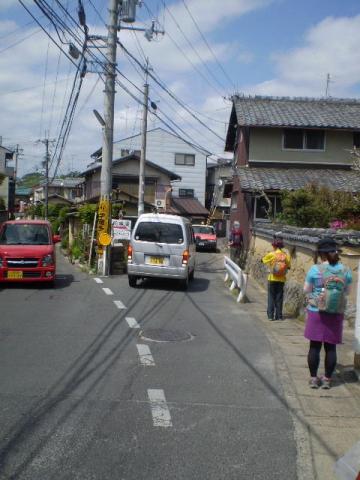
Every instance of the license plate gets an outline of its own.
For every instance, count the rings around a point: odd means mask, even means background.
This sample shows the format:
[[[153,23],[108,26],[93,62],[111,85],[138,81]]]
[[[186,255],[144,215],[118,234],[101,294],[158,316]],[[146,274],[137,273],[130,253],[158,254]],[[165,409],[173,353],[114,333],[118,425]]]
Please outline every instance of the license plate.
[[[164,258],[162,257],[150,257],[150,264],[157,265],[163,265],[164,263]]]
[[[22,279],[23,277],[23,272],[21,271],[13,271],[9,270],[7,273],[7,278],[12,279]]]

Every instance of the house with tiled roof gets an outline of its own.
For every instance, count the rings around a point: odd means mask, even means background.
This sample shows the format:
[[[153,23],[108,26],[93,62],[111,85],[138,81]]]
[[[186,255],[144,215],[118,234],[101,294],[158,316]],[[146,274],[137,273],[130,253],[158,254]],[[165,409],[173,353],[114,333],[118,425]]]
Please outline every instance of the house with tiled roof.
[[[360,148],[360,100],[327,98],[322,99],[254,96],[256,97],[233,96],[233,105],[227,133],[225,150],[234,154],[233,165],[234,170],[231,203],[231,221],[240,220],[245,236],[245,241],[249,243],[252,227],[255,222],[268,221],[267,214],[270,200],[274,214],[281,211],[280,192],[286,190],[296,190],[313,183],[337,191],[360,192],[360,173],[352,169],[352,158],[350,152],[354,147]]]

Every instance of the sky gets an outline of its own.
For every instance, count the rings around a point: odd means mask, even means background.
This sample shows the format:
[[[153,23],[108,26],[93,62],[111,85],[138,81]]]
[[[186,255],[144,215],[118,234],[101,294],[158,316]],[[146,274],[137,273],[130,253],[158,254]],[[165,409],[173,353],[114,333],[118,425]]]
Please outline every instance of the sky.
[[[137,8],[135,27],[149,29],[153,20],[157,29],[166,33],[155,35],[150,43],[141,32],[130,31],[120,27],[118,38],[130,53],[143,65],[148,57],[152,73],[169,92],[171,96],[149,78],[150,100],[158,105],[157,112],[167,126],[150,112],[147,128],[171,128],[188,141],[197,144],[217,156],[224,156],[224,144],[231,107],[231,96],[236,93],[250,95],[323,97],[360,98],[360,4],[358,0],[229,0],[144,0],[142,6]],[[12,149],[18,144],[23,154],[19,159],[18,176],[34,171],[41,171],[45,150],[45,143],[37,141],[47,138],[56,142],[50,144],[50,154],[54,152],[77,67],[49,38],[18,0],[0,0],[0,135],[3,145]],[[93,113],[94,108],[103,116],[103,64],[106,49],[90,48],[86,54],[89,68],[83,80],[70,134],[60,162],[58,173],[63,175],[72,170],[84,171],[91,160],[91,154],[103,144],[101,126]],[[114,141],[139,133],[141,127],[144,74],[119,46],[117,53],[118,78],[132,95],[117,84],[116,91],[114,133]],[[105,35],[109,0],[82,0],[90,35]],[[60,20],[82,43],[83,33],[72,21],[72,16],[76,21],[78,0],[39,0],[54,10]],[[21,0],[44,28],[68,53],[69,43],[74,41],[69,32],[58,34],[33,0]]]

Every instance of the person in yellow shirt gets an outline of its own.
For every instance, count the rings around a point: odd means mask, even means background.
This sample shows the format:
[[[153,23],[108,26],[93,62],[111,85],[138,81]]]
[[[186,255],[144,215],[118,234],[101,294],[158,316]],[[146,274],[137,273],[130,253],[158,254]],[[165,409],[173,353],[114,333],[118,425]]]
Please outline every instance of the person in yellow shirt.
[[[284,246],[282,238],[277,238],[272,242],[273,251],[268,253],[262,258],[262,262],[269,267],[268,284],[268,299],[267,316],[269,320],[282,320],[283,316],[282,312],[283,306],[284,286],[286,279],[286,274],[290,267],[291,262],[289,254],[283,251]]]

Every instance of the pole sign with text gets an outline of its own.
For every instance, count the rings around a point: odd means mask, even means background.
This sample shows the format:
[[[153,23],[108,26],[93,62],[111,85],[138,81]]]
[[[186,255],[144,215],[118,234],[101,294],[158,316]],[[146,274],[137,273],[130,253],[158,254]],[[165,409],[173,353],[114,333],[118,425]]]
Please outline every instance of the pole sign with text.
[[[101,254],[103,250],[102,242],[104,235],[102,234],[108,234],[109,232],[110,205],[109,200],[102,199],[99,204],[98,212],[97,229],[98,253]]]
[[[119,240],[130,240],[131,238],[131,220],[117,219],[112,219],[112,238],[114,242],[115,242]]]

